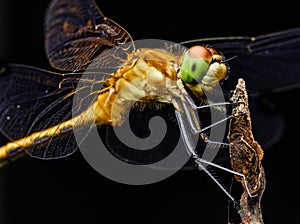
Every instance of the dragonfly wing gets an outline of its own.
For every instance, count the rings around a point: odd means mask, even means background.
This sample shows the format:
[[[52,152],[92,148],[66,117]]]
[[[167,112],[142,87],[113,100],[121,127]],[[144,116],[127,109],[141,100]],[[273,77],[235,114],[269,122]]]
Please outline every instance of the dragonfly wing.
[[[100,11],[93,0],[75,0],[71,1],[65,0],[57,0],[51,2],[47,10],[45,20],[45,48],[47,56],[52,66],[58,70],[67,71],[82,70],[86,68],[91,62],[94,59],[106,50],[116,46],[123,52],[132,51],[130,44],[123,48],[121,46],[125,43],[132,40],[129,34],[121,27],[104,16]],[[109,59],[98,62],[99,67],[115,66],[118,60],[106,55]],[[113,62],[113,65],[109,64]]]
[[[225,95],[235,88],[238,78],[243,78],[247,84],[249,95],[249,102],[252,109],[253,130],[256,134],[258,140],[264,148],[268,148],[275,144],[282,137],[284,129],[284,122],[283,117],[279,111],[270,110],[269,106],[264,103],[265,97],[273,93],[285,91],[300,87],[300,28],[296,28],[288,30],[254,37],[230,37],[210,38],[188,41],[181,44],[188,46],[199,44],[210,45],[224,54],[226,58],[236,57],[228,61],[230,70],[229,76],[222,84]]]
[[[0,86],[0,132],[11,140],[17,140],[33,133],[37,133],[41,131],[62,123],[72,118],[72,108],[74,100],[76,107],[73,111],[79,113],[86,109],[94,100],[103,81],[97,79],[102,75],[98,74],[85,75],[85,79],[81,79],[81,74],[63,74],[55,73],[28,66],[15,64],[9,64],[1,67]],[[56,142],[60,141],[66,144],[58,146],[64,148],[64,146],[71,145],[72,140],[61,140],[49,141],[50,138],[39,139],[36,145],[47,145],[44,149],[43,153],[39,152],[38,155],[59,155],[59,152],[54,152]],[[65,129],[63,134],[68,135],[69,139],[73,138],[71,134],[66,133],[72,130]],[[77,94],[81,96],[86,93],[86,97],[80,98],[73,97]],[[69,153],[73,147],[67,147],[66,149],[61,149]],[[76,88],[80,79],[80,88]],[[46,151],[50,148],[53,152]],[[57,137],[51,137],[52,139]]]
[[[38,140],[36,140],[34,144],[30,145],[27,147],[23,148],[27,153],[33,157],[45,159],[50,159],[61,158],[69,155],[73,153],[77,149],[78,145],[72,128],[65,128],[64,132],[58,135],[54,135],[47,137],[39,137],[38,134],[36,136]],[[69,117],[69,113],[65,116]]]
[[[28,66],[13,64],[9,64],[1,67],[0,88],[0,126],[1,132],[11,140],[15,140],[24,137],[29,133],[29,129],[36,118],[46,108],[62,96],[73,90],[71,89],[59,90],[59,84],[63,79],[63,77],[57,74],[38,69]],[[65,105],[70,105],[70,99],[66,99]],[[64,112],[60,110],[62,114]],[[48,122],[48,120],[43,123]]]
[[[271,92],[282,91],[289,89],[300,87],[300,28],[297,28],[288,30],[254,37],[231,37],[209,38],[184,42],[183,44],[189,46],[197,44],[207,44],[212,46],[224,54],[227,59],[233,57],[238,56],[228,62],[230,69],[229,77],[223,84],[223,89],[231,90],[235,88],[235,84],[241,76],[248,84],[249,95],[258,95]]]
[[[90,122],[84,125],[73,127],[66,127],[62,124],[57,126],[57,129],[64,130],[60,134],[56,135],[52,135],[48,137],[42,137],[33,144],[23,149],[33,157],[44,159],[52,159],[61,158],[69,155],[75,152],[78,147],[83,141],[87,136],[90,130],[94,125]],[[74,129],[76,129],[76,135],[80,135],[80,139],[76,138],[75,134]],[[71,113],[67,113],[65,117],[70,117]]]

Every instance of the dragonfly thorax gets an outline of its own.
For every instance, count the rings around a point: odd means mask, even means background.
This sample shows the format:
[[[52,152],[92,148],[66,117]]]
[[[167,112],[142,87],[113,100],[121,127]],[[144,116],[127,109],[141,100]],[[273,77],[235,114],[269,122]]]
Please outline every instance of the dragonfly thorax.
[[[107,85],[106,89],[110,90],[101,92],[98,96],[97,103],[93,109],[96,119],[99,118],[99,124],[106,123],[114,125],[121,125],[128,111],[135,102],[145,102],[154,101],[173,104],[175,108],[178,107],[176,103],[181,96],[182,98],[182,89],[177,85],[178,77],[178,70],[180,58],[166,51],[159,49],[142,48],[133,53],[132,60],[131,62],[126,64],[112,75],[107,81]]]

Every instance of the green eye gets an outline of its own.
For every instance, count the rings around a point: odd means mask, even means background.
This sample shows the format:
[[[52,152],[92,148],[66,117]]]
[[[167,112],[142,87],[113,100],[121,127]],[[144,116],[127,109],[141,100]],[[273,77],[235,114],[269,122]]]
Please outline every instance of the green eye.
[[[181,71],[181,76],[183,81],[190,84],[197,83],[199,83],[202,79],[206,73],[209,67],[210,63],[212,59],[212,55],[210,51],[204,47],[200,46],[194,46],[187,51],[184,56],[183,59],[180,71]]]

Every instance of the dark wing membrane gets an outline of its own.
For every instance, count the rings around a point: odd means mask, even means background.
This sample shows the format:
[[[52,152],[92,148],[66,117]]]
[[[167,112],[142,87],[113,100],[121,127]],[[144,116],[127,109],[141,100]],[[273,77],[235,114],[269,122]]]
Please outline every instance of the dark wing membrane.
[[[63,80],[63,76],[53,73],[38,69],[33,67],[15,64],[10,64],[2,66],[0,80],[0,126],[1,132],[9,138],[15,140],[25,136],[29,133],[29,130],[35,119],[50,105],[50,106],[64,95],[74,90],[72,89],[59,89],[59,83]],[[69,105],[71,100],[66,98],[65,105]],[[64,111],[59,110],[63,113]]]
[[[79,93],[87,90],[91,94],[84,99],[79,99],[82,101],[80,111],[83,111],[91,103],[97,92],[93,83],[94,77],[89,80],[84,80],[80,79],[81,75],[73,73],[69,75],[67,74],[62,75],[33,67],[15,64],[9,64],[1,67],[0,86],[0,129],[2,133],[11,139],[14,140],[24,137],[32,133],[49,128],[71,118],[72,113],[73,97],[75,93]],[[81,83],[86,83],[86,87],[81,84],[81,88],[76,88],[79,79]]]
[[[128,41],[131,41],[131,37],[124,29],[108,19],[104,17],[93,0],[57,0],[51,2],[47,10],[45,20],[45,43],[46,53],[51,65],[58,70],[66,71],[83,70],[91,63],[91,61],[101,54],[104,50],[121,45]],[[104,67],[104,59],[99,66]],[[126,47],[124,51],[128,50]]]
[[[69,155],[76,151],[76,150],[86,137],[93,126],[93,123],[89,122],[86,122],[85,125],[82,125],[74,127],[67,127],[63,126],[63,122],[56,127],[60,130],[59,134],[45,137],[41,137],[36,140],[35,143],[23,149],[33,157],[45,159],[50,159],[61,158]],[[64,121],[69,119],[66,119],[71,116],[70,112],[66,114]],[[76,138],[74,130],[75,128],[77,135],[80,135],[80,138]]]
[[[227,37],[202,39],[184,42],[183,44],[189,46],[197,44],[206,44],[210,45],[224,54],[227,59],[236,56],[228,62],[230,69],[229,77],[223,84],[223,88],[230,90],[234,89],[239,77],[243,77],[246,82],[250,94],[260,94],[277,91],[282,91],[300,86],[300,28],[296,28],[288,30],[254,37]]]
[[[84,79],[80,73],[62,74],[51,72],[28,66],[15,64],[8,64],[2,66],[0,70],[0,130],[4,136],[12,140],[16,140],[34,133],[46,130],[56,125],[60,127],[63,122],[69,120],[74,116],[83,111],[94,101],[105,79],[107,78],[105,74],[101,75],[99,73],[91,74],[85,74]],[[60,131],[60,135],[38,138],[32,146],[25,149],[33,156],[41,158],[55,158],[65,156],[71,153],[77,148],[77,144],[75,140],[72,127],[65,127]],[[84,132],[90,128],[83,127]],[[75,102],[76,108],[72,111]],[[80,87],[77,86],[80,80]],[[80,131],[80,132],[81,127],[76,127]],[[74,97],[78,95],[82,98]]]

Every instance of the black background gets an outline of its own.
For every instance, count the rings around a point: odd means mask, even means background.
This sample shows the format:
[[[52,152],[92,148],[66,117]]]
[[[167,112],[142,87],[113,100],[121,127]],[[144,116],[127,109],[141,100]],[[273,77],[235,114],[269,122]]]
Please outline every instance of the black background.
[[[0,170],[0,224],[22,223],[58,223],[69,222],[100,223],[118,221],[133,223],[158,223],[178,221],[204,223],[227,223],[227,197],[206,175],[196,171],[181,171],[161,182],[145,186],[132,186],[116,183],[105,178],[92,169],[83,158],[79,151],[70,157],[53,161],[43,161],[27,157],[5,167]],[[262,5],[262,2],[242,1],[233,4],[225,1],[219,3],[211,1],[184,1],[180,3],[153,0],[133,2],[129,1],[98,1],[99,6],[105,15],[120,24],[136,39],[149,38],[164,39],[176,42],[191,39],[205,37],[247,35],[253,36],[295,27],[300,25],[296,6],[286,1],[280,4]],[[294,90],[272,97],[285,116],[286,128],[281,142],[266,150],[263,163],[266,172],[267,184],[262,203],[265,223],[295,223],[298,218],[299,203],[293,204],[299,200],[297,181],[298,173],[298,114],[299,90]],[[27,64],[50,69],[44,50],[43,41],[43,17],[48,1],[29,0],[25,1],[2,1],[7,12],[0,17],[7,26],[1,30],[2,60]]]

